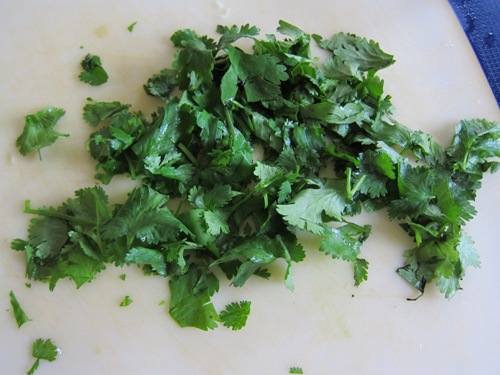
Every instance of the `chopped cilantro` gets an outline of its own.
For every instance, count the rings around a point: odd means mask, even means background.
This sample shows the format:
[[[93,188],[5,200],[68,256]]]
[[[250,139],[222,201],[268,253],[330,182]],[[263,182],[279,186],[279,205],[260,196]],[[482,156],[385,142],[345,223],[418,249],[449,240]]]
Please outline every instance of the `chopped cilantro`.
[[[60,350],[50,339],[44,340],[40,338],[33,343],[32,352],[33,357],[37,359],[35,361],[31,369],[27,373],[27,375],[32,375],[37,370],[39,366],[40,360],[46,360],[50,362],[54,361],[60,353]]]
[[[341,32],[328,39],[308,33],[282,20],[277,30],[284,38],[271,35],[259,40],[257,26],[217,26],[218,39],[199,35],[192,29],[178,30],[170,39],[176,51],[172,65],[151,76],[144,86],[146,93],[159,99],[160,107],[148,118],[121,102],[97,102],[90,99],[83,109],[83,118],[94,130],[86,144],[96,163],[96,179],[105,184],[123,173],[142,182],[120,203],[112,206],[102,186],[81,189],[58,207],[32,208],[28,200],[24,212],[33,215],[26,238],[12,241],[12,249],[25,252],[27,277],[48,282],[53,289],[60,278],[71,278],[78,287],[92,280],[108,264],[141,266],[145,273],[169,278],[169,313],[179,325],[208,330],[222,324],[236,330],[245,326],[251,302],[232,303],[218,313],[211,298],[219,289],[219,274],[228,279],[234,287],[243,286],[251,276],[270,278],[270,265],[279,259],[287,265],[283,282],[290,291],[294,289],[294,269],[306,256],[298,235],[302,230],[318,237],[318,250],[333,258],[351,262],[355,286],[367,280],[369,262],[362,257],[362,246],[369,238],[372,226],[355,224],[357,214],[382,208],[414,239],[415,245],[404,253],[405,263],[396,272],[422,293],[432,280],[447,299],[457,292],[468,267],[481,265],[473,241],[462,228],[476,214],[473,204],[484,173],[500,170],[500,123],[483,120],[465,120],[459,123],[449,147],[439,145],[431,135],[404,126],[393,119],[394,108],[377,71],[393,64],[395,59],[372,40]],[[313,42],[331,56],[321,65],[310,51]],[[249,53],[234,43],[243,37],[254,43]],[[99,59],[90,56],[85,65],[91,69],[102,69]],[[127,296],[121,304],[132,302]]]
[[[10,290],[9,297],[10,295],[10,300],[13,311],[14,316],[18,327],[20,327],[25,323],[31,320],[28,317],[22,308],[15,295],[12,290],[11,292]]]
[[[227,305],[224,310],[220,312],[220,318],[224,326],[229,327],[233,330],[239,330],[245,326],[250,312],[251,302],[247,301],[243,301],[239,302],[234,302]]]
[[[368,278],[368,272],[367,272],[369,264],[367,260],[359,258],[354,259],[354,272],[355,286],[359,286],[362,282],[367,280]]]
[[[181,327],[192,326],[204,330],[213,329],[217,327],[217,323],[220,319],[214,306],[210,299],[213,293],[218,290],[218,279],[211,273],[205,273],[199,268],[193,266],[185,273],[172,278],[169,283],[171,295],[170,304],[170,314],[177,322]]]
[[[133,301],[130,296],[126,295],[120,303],[119,306],[121,307],[125,307],[130,305]]]
[[[80,80],[93,86],[98,86],[106,83],[108,79],[108,75],[102,65],[100,57],[92,54],[87,54],[81,62],[81,66],[83,70],[79,76]]]
[[[129,32],[132,32],[134,29],[137,23],[137,21],[134,21],[134,22],[130,24],[127,28]]]
[[[63,134],[54,130],[54,128],[66,112],[62,109],[51,107],[47,107],[33,114],[27,115],[25,119],[25,124],[22,132],[15,142],[21,155],[26,156],[31,151],[37,151],[41,160],[40,149],[52,145],[60,136],[68,137],[68,134]]]

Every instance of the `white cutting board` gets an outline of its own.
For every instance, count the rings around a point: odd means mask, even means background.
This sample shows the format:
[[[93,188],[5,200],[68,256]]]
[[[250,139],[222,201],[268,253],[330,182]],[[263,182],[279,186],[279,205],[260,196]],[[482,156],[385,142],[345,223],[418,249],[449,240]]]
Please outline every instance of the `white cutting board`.
[[[352,32],[378,41],[383,49],[395,55],[397,63],[383,72],[386,92],[392,94],[396,119],[412,128],[429,132],[446,145],[459,119],[481,117],[500,121],[500,112],[478,63],[448,3],[444,0],[290,1],[221,1],[43,0],[1,0],[0,5],[0,213],[0,374],[24,374],[32,364],[31,345],[36,338],[51,338],[63,352],[54,363],[42,362],[36,375],[59,374],[222,374],[286,375],[292,366],[302,367],[305,374],[500,374],[500,335],[498,271],[500,256],[498,249],[500,175],[487,175],[475,205],[480,214],[466,227],[481,254],[482,268],[469,270],[461,291],[449,302],[430,285],[425,296],[415,303],[405,300],[418,294],[393,271],[403,264],[402,251],[412,245],[408,237],[382,213],[359,217],[359,222],[373,224],[373,234],[364,246],[363,256],[370,261],[369,280],[355,289],[350,266],[320,254],[309,240],[306,260],[296,266],[295,292],[288,291],[282,283],[283,265],[278,264],[271,280],[252,279],[243,289],[224,285],[214,301],[218,310],[233,300],[252,300],[252,313],[246,327],[237,333],[222,327],[210,332],[178,327],[160,302],[169,298],[166,279],[143,276],[137,268],[108,269],[77,291],[70,281],[61,281],[52,293],[43,282],[25,286],[23,255],[8,249],[12,238],[25,237],[29,216],[22,213],[24,199],[31,199],[34,207],[59,204],[81,187],[93,185],[93,164],[84,147],[90,130],[80,117],[87,96],[100,101],[121,100],[149,114],[159,103],[143,94],[142,85],[150,75],[170,65],[172,50],[168,37],[180,27],[215,36],[215,25],[256,24],[264,33],[274,33],[281,18],[309,32],[329,37],[337,31]],[[13,145],[24,124],[24,116],[51,104],[67,110],[58,130],[72,134],[42,152],[43,162],[35,155],[23,158]],[[106,85],[94,88],[77,81],[80,62],[87,52],[99,55],[111,78]],[[12,289],[32,321],[18,329],[11,312],[8,293]],[[105,188],[119,202],[131,187],[125,178]],[[128,294],[135,302],[123,309],[117,305]],[[126,27],[137,20],[132,34]],[[126,282],[118,277],[126,272]]]

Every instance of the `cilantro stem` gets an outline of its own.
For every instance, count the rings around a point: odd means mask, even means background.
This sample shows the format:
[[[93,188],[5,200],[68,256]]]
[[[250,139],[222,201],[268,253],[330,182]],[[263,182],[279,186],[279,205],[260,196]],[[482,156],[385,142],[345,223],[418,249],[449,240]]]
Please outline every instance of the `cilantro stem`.
[[[245,116],[245,121],[241,122],[239,122],[238,127],[241,132],[248,138],[252,134],[253,134],[255,130],[251,119],[250,118],[252,111],[237,101],[233,99],[231,102],[231,105],[244,112]],[[229,120],[233,125],[233,136],[234,134],[234,122],[231,115],[231,117]],[[226,117],[232,114],[227,111],[226,113]]]
[[[127,156],[127,153],[124,153],[125,158],[127,162],[129,171],[130,173],[131,178],[135,180],[137,177],[136,173],[130,158],[128,154]]]
[[[246,196],[234,204],[228,211],[228,215],[230,215],[235,212],[237,208],[247,201],[252,197],[253,197],[253,194],[249,193]]]
[[[90,226],[96,226],[97,222],[79,217],[77,217],[60,212],[52,210],[41,208],[43,209],[32,209],[30,205],[30,200],[25,200],[25,207],[23,212],[28,214],[32,214],[41,216],[61,219],[70,222],[81,225]]]
[[[177,217],[181,211],[182,207],[183,207],[184,201],[181,199],[179,199],[179,203],[178,204],[175,212],[174,215],[175,216]]]
[[[228,128],[229,133],[231,137],[230,140],[230,147],[232,147],[235,134],[234,124],[232,116],[227,107],[224,108],[225,113],[226,121]]]
[[[346,193],[348,200],[352,200],[353,194],[352,195],[351,184],[351,180],[352,170],[349,166],[346,170]]]
[[[349,166],[346,170],[347,177],[346,180],[346,194],[348,201],[352,201],[352,200],[354,196],[361,186],[364,181],[366,177],[366,175],[362,175],[360,179],[358,180],[354,186],[354,187],[351,186],[352,182],[352,170]]]
[[[193,164],[196,166],[198,166],[198,162],[196,158],[184,144],[180,143],[179,142],[178,146],[181,150],[191,162]]]
[[[466,151],[462,161],[460,162],[459,163],[460,167],[463,172],[467,172],[467,167],[466,169],[469,159],[469,151]]]
[[[231,99],[231,104],[238,108],[247,111],[245,112],[250,112],[248,108],[247,108],[237,101],[238,100],[233,99],[232,101]]]
[[[401,156],[405,156],[403,155],[410,149],[411,145],[410,143],[407,143],[404,147],[399,153]]]
[[[359,189],[364,181],[366,177],[366,175],[362,175],[360,179],[359,179],[355,185],[352,190],[352,194],[354,195]]]

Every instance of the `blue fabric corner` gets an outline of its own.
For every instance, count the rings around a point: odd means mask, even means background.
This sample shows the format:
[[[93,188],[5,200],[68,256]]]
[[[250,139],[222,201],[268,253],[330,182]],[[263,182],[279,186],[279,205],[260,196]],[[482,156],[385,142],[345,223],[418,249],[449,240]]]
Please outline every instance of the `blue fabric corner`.
[[[500,0],[448,0],[470,42],[484,72],[500,108]]]

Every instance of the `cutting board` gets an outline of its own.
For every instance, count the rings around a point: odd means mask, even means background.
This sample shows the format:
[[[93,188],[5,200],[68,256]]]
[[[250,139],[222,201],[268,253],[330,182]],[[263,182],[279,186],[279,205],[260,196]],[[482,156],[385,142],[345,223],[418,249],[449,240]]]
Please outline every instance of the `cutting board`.
[[[0,374],[25,374],[32,364],[31,345],[36,338],[51,338],[62,351],[55,362],[42,362],[36,375],[59,374],[221,374],[287,374],[292,366],[301,367],[305,374],[500,374],[500,293],[498,286],[499,175],[486,175],[475,205],[479,213],[466,227],[481,255],[482,268],[469,270],[459,293],[448,302],[433,286],[416,302],[406,301],[418,293],[394,272],[403,262],[403,251],[412,246],[409,237],[382,212],[358,217],[356,222],[373,224],[373,233],[363,248],[363,257],[370,261],[369,280],[355,288],[350,265],[319,253],[315,239],[303,238],[308,258],[296,266],[295,291],[288,291],[283,284],[284,264],[275,264],[271,280],[252,278],[242,289],[223,284],[213,301],[219,310],[232,301],[251,300],[252,312],[245,329],[235,332],[223,327],[208,332],[178,327],[168,314],[168,281],[160,277],[145,277],[137,267],[107,268],[92,282],[77,290],[71,281],[61,281],[52,293],[46,284],[26,281],[23,255],[10,250],[11,239],[25,238],[29,216],[22,213],[24,199],[31,199],[33,206],[58,205],[81,187],[94,186],[94,166],[84,144],[91,130],[80,118],[87,96],[99,101],[120,100],[149,115],[159,104],[141,89],[148,77],[171,64],[173,50],[168,37],[180,27],[215,36],[215,25],[252,24],[259,26],[263,34],[275,32],[280,18],[326,38],[339,31],[350,32],[378,41],[383,49],[396,56],[396,64],[382,72],[386,92],[392,96],[397,120],[411,128],[430,132],[444,146],[450,141],[454,127],[461,119],[477,117],[500,120],[499,109],[474,54],[450,6],[445,0],[270,1],[88,0],[74,3],[64,0],[3,0],[0,4],[0,123],[1,131],[0,144]],[[24,116],[50,105],[64,108],[67,113],[58,126],[61,132],[72,134],[42,152],[42,161],[35,155],[22,157],[13,146],[24,124]],[[99,55],[111,78],[101,87],[89,87],[78,80],[79,63],[88,52]],[[31,320],[18,330],[11,310],[8,295],[12,289]],[[105,187],[114,203],[122,201],[133,184],[124,177]],[[126,294],[134,300],[128,307],[118,307]],[[126,28],[137,21],[132,33]]]

